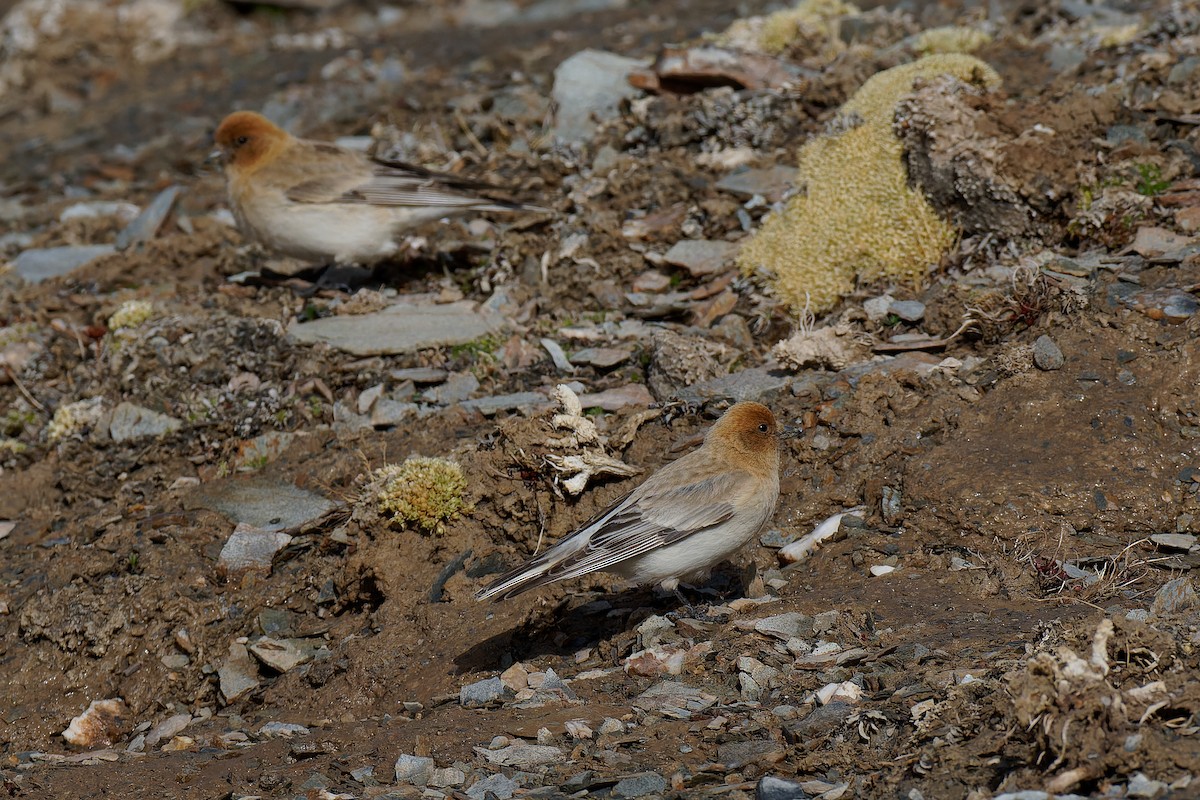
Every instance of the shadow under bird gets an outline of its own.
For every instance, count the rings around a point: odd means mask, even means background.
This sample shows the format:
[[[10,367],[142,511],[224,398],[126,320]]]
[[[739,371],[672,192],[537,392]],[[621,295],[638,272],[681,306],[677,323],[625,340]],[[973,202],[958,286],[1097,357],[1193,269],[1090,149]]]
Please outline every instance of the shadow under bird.
[[[242,234],[277,253],[315,262],[347,264],[371,264],[395,254],[399,237],[419,225],[445,217],[496,211],[548,211],[543,208],[488,197],[480,193],[496,189],[488,184],[403,163],[377,160],[359,151],[324,142],[295,138],[256,112],[240,111],[228,115],[216,129],[214,157],[223,162],[230,206]]]
[[[752,402],[740,402],[729,408],[707,433],[700,448],[663,467],[626,496],[541,555],[503,575],[477,594],[476,599],[505,599],[546,584],[599,571],[616,573],[639,585],[658,584],[677,594],[679,584],[706,580],[712,569],[752,540],[774,515],[779,493],[780,439],[794,435],[793,430],[781,428],[767,406]]]

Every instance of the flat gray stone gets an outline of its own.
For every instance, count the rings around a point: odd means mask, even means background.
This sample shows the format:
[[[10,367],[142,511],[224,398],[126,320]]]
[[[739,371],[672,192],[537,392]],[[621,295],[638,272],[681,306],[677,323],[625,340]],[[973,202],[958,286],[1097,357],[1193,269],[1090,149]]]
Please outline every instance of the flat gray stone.
[[[227,702],[232,703],[259,687],[257,664],[251,659],[246,647],[240,643],[234,642],[230,644],[228,655],[218,671],[218,675],[221,692]]]
[[[804,791],[799,783],[772,776],[764,776],[755,787],[755,800],[809,800],[810,795]]]
[[[684,268],[693,276],[703,276],[723,271],[731,265],[739,248],[739,244],[718,240],[685,239],[677,242],[664,254],[663,259],[666,263]]]
[[[369,416],[371,426],[378,428],[397,426],[407,419],[419,416],[421,408],[417,403],[405,402],[386,397],[378,400],[374,403]]]
[[[38,283],[47,279],[67,274],[99,257],[109,255],[116,251],[112,245],[80,245],[24,250],[13,262],[15,272],[28,283]]]
[[[607,411],[614,411],[629,406],[646,408],[654,403],[654,399],[647,387],[643,384],[628,384],[628,385],[607,390],[597,393],[579,395],[580,404],[585,408],[600,408]]]
[[[181,186],[173,185],[161,191],[149,205],[118,234],[115,244],[119,250],[154,239],[158,235],[163,223],[172,210],[181,191]]]
[[[599,347],[581,349],[572,355],[571,362],[577,364],[588,365],[602,369],[610,368],[628,361],[632,356],[632,350],[624,348]]]
[[[624,778],[616,783],[611,792],[612,797],[621,798],[637,798],[652,794],[658,794],[664,792],[668,785],[666,779],[660,774],[653,772],[646,772]]]
[[[464,344],[501,330],[506,326],[503,318],[496,314],[477,309],[472,302],[464,301],[439,305],[413,305],[400,303],[370,314],[326,317],[306,323],[294,322],[288,328],[289,338],[300,343],[324,343],[353,355],[367,356],[412,353],[422,349]]]
[[[1157,617],[1168,615],[1189,609],[1197,605],[1197,594],[1190,578],[1182,577],[1171,580],[1164,584],[1156,594],[1150,610],[1151,617]]]
[[[169,741],[176,735],[185,729],[191,720],[191,713],[179,713],[171,716],[154,725],[146,734],[144,742],[146,747],[152,747],[163,741]]]
[[[219,558],[219,566],[229,577],[250,570],[269,570],[275,553],[290,543],[292,537],[280,531],[270,531],[239,523],[222,548]]]
[[[316,643],[307,639],[277,639],[265,637],[251,644],[247,649],[264,664],[277,672],[284,673],[311,660],[317,648]]]
[[[443,383],[427,390],[422,394],[422,399],[426,402],[442,405],[454,404],[468,399],[470,395],[479,389],[480,383],[476,376],[468,372],[450,374]]]
[[[266,723],[259,728],[258,735],[265,739],[286,738],[308,735],[311,731],[305,726],[300,724],[275,721],[271,721]]]
[[[526,413],[550,407],[553,403],[548,397],[536,392],[520,392],[512,394],[468,400],[459,404],[460,408],[478,411],[485,416],[492,416],[498,413],[510,411],[521,411]]]
[[[395,783],[406,783],[421,786],[427,785],[432,777],[434,769],[434,762],[432,758],[418,756],[406,754],[401,754],[395,763]]]
[[[598,130],[597,122],[616,118],[622,100],[636,96],[639,91],[628,83],[628,75],[631,71],[649,66],[649,61],[628,58],[601,50],[587,49],[568,57],[555,69],[552,96],[557,108],[553,135],[560,140],[575,143],[590,142]]]
[[[478,781],[466,789],[466,794],[474,800],[483,800],[490,792],[498,800],[511,800],[514,796],[516,791],[521,788],[521,784],[501,773],[497,773]]]
[[[761,401],[787,389],[792,379],[792,374],[785,370],[766,367],[753,367],[741,371],[700,382],[682,389],[679,393],[679,398],[686,401],[706,401],[724,399],[735,401]]]
[[[521,769],[529,769],[550,764],[562,763],[567,756],[561,748],[549,745],[542,745],[520,743],[493,750],[482,747],[475,747],[476,752],[485,757],[489,762],[503,766],[515,767]]]
[[[334,502],[318,494],[300,488],[290,483],[266,475],[255,475],[251,477],[229,479],[204,486],[187,497],[188,508],[206,508],[223,514],[238,522],[269,531],[295,527],[321,516],[335,506]]]
[[[785,642],[793,638],[802,638],[811,636],[813,632],[813,618],[798,612],[788,612],[781,614],[759,619],[754,622],[754,630],[759,633],[777,638]]]
[[[114,410],[109,421],[109,435],[115,443],[153,437],[159,437],[175,431],[182,427],[182,420],[127,402],[122,402]]]
[[[1187,552],[1191,550],[1197,544],[1197,538],[1194,534],[1180,533],[1163,533],[1151,535],[1150,539],[1154,544],[1162,548]]]
[[[492,677],[461,687],[459,702],[464,707],[480,707],[501,702],[505,699],[513,696],[512,690],[498,677]]]
[[[416,384],[423,384],[440,383],[448,378],[449,372],[443,369],[423,367],[393,369],[389,374],[392,380],[399,382],[410,381]]]
[[[781,200],[786,191],[794,185],[797,177],[797,168],[783,165],[775,165],[769,168],[749,169],[733,172],[715,183],[717,188],[745,198],[760,196],[771,202]]]
[[[924,303],[918,301],[908,300],[890,302],[888,309],[888,313],[893,314],[902,320],[908,322],[917,322],[924,318],[926,308]]]

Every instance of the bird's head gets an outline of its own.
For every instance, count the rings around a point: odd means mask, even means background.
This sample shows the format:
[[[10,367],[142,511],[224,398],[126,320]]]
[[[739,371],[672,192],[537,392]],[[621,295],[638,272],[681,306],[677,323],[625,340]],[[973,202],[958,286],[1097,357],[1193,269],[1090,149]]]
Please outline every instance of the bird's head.
[[[214,135],[216,149],[213,154],[225,164],[241,171],[251,171],[267,162],[290,138],[287,133],[259,114],[247,111],[238,111],[227,116],[219,125]]]
[[[772,461],[778,457],[780,438],[791,435],[791,431],[782,429],[770,409],[757,402],[739,402],[727,410],[710,430],[706,438],[735,451],[744,457],[756,460]]]

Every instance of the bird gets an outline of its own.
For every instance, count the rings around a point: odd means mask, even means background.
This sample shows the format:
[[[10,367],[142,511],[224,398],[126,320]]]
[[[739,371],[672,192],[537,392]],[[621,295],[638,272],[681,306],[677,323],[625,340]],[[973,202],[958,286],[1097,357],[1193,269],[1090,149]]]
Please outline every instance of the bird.
[[[680,584],[706,580],[712,569],[755,537],[773,516],[779,494],[780,440],[796,435],[793,429],[780,427],[770,409],[756,402],[739,402],[729,408],[707,432],[700,447],[663,467],[628,494],[542,554],[503,575],[476,594],[476,600],[503,600],[544,585],[598,571],[614,572],[638,585],[659,584],[690,606],[679,591]]]
[[[215,131],[212,158],[223,164],[231,210],[243,234],[279,254],[319,263],[370,265],[397,253],[397,237],[419,225],[448,216],[497,211],[547,211],[539,207],[490,198],[478,193],[496,188],[488,184],[396,161],[384,161],[332,143],[296,138],[261,115],[250,111],[235,111],[224,118]]]

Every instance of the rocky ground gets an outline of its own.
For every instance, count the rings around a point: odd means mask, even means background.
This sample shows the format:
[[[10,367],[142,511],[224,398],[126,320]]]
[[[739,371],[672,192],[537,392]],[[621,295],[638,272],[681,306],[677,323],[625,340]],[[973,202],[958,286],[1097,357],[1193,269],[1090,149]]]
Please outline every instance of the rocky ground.
[[[0,359],[0,784],[10,797],[73,798],[905,797],[1191,796],[1200,777],[1200,608],[1189,572],[1200,564],[1200,404],[1200,235],[1200,10],[1192,3],[923,3],[856,9],[824,2],[771,53],[746,51],[763,3],[473,0],[434,4],[0,1]],[[954,230],[953,244],[916,282],[863,279],[815,316],[787,301],[771,275],[737,269],[738,248],[795,191],[800,146],[845,124],[837,109],[874,73],[944,49],[969,50],[998,73],[998,89],[924,81],[898,102],[895,123],[910,183]],[[488,179],[552,212],[437,224],[410,237],[396,262],[325,275],[246,245],[232,227],[220,176],[202,167],[216,121],[233,108],[260,109],[293,131]],[[780,510],[759,544],[719,570],[691,610],[667,595],[597,575],[484,606],[472,596],[495,575],[576,527],[690,445],[733,399],[757,398],[805,434],[786,445]],[[882,223],[868,205],[847,238]],[[810,547],[802,537],[843,510]]]

